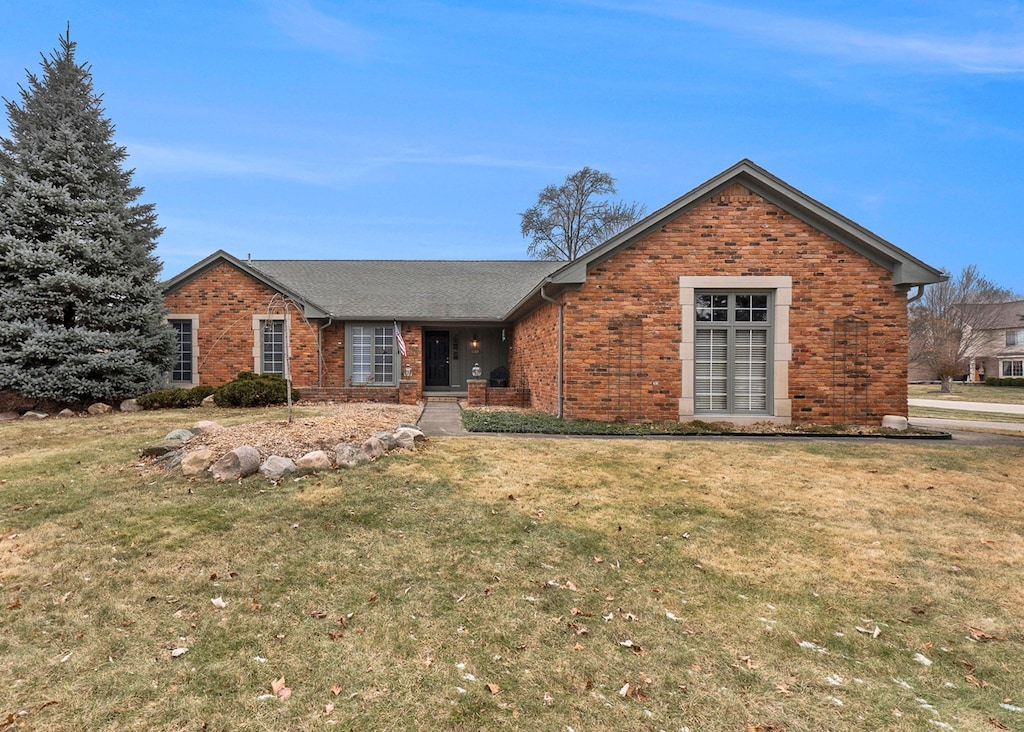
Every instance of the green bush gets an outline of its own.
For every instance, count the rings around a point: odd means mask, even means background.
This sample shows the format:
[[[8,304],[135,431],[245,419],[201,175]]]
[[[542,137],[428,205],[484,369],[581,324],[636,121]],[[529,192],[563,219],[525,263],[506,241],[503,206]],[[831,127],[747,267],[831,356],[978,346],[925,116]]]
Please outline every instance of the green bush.
[[[991,386],[1016,387],[1024,387],[1024,378],[1018,377],[1008,377],[1004,378],[994,377],[987,377],[985,380],[985,384]]]
[[[137,402],[145,410],[198,407],[204,399],[214,393],[215,389],[209,386],[197,386],[190,389],[178,388],[156,390],[137,397]]]
[[[234,380],[218,388],[213,394],[215,405],[222,407],[252,407],[276,405],[287,401],[287,383],[282,377],[274,374],[257,375],[251,372],[240,372]],[[299,391],[292,388],[292,401],[299,400]]]

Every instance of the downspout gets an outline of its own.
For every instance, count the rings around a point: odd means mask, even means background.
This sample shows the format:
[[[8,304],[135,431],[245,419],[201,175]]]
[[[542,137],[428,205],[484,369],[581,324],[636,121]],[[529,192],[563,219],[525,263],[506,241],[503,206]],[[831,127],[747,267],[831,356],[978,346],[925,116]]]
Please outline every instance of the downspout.
[[[563,418],[564,386],[564,364],[563,360],[564,340],[564,304],[546,294],[544,288],[545,284],[549,284],[551,281],[549,277],[541,286],[540,291],[540,295],[542,299],[555,305],[558,307],[558,329],[557,348],[558,352],[557,369],[557,397],[558,403],[557,416],[559,419]]]
[[[914,302],[918,300],[923,296],[924,292],[924,285],[917,285],[917,290],[916,294],[911,297],[907,298],[906,303],[909,304]]]
[[[317,349],[318,361],[318,386],[322,388],[323,386],[323,371],[324,367],[323,348],[323,331],[331,326],[333,322],[333,317],[329,317],[326,323],[320,327],[319,326],[317,331],[318,341]]]

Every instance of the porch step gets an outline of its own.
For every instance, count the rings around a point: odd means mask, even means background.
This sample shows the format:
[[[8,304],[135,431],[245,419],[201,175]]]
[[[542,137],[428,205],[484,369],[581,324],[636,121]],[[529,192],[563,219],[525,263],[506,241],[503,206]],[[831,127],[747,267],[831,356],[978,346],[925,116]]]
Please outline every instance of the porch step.
[[[461,397],[454,395],[424,395],[424,401],[428,403],[458,403]]]

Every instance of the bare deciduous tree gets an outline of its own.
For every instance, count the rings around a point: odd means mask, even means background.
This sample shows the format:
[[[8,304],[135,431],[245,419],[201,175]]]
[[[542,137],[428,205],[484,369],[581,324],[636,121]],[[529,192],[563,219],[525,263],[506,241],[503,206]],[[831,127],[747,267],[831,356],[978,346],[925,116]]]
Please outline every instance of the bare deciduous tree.
[[[522,235],[531,239],[526,253],[533,259],[571,261],[633,224],[645,215],[646,209],[642,204],[602,200],[601,197],[616,194],[615,179],[607,173],[586,167],[568,176],[562,185],[549,185],[541,191],[536,204],[520,214]]]
[[[937,375],[943,392],[951,392],[952,379],[967,372],[970,355],[991,336],[988,331],[994,326],[997,309],[973,306],[1006,302],[1014,299],[1014,294],[981,275],[974,264],[965,267],[957,277],[927,287],[922,298],[911,304],[909,308],[910,329],[909,340],[910,360],[926,366]]]

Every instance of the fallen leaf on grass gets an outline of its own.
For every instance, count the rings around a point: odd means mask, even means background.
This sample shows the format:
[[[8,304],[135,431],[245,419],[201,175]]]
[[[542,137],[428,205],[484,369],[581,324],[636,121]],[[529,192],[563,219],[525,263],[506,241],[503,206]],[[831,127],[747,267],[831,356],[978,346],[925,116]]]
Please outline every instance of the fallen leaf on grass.
[[[973,674],[969,674],[964,678],[968,683],[980,689],[988,687],[988,683],[982,680],[977,679]]]
[[[496,695],[500,693],[501,689],[499,685],[492,683],[487,683],[486,686],[492,695]]]
[[[226,603],[221,596],[216,597],[210,600],[213,605],[218,609],[222,609],[226,608]]]
[[[178,647],[170,651],[170,655],[175,658],[179,657],[188,652],[189,649],[186,647]]]
[[[986,642],[994,640],[999,641],[1005,641],[1006,637],[1000,637],[991,635],[980,629],[975,627],[969,627],[969,639],[976,642]]]
[[[342,690],[342,686],[335,684],[330,687],[330,691],[334,696],[338,696]]]
[[[733,664],[733,668],[741,668],[741,664],[745,665],[746,669],[755,670],[761,667],[760,663],[753,660],[749,655],[739,657],[737,662]]]
[[[932,665],[932,661],[921,653],[916,653],[913,658],[913,660],[927,667]]]
[[[274,695],[283,701],[289,699],[292,694],[292,689],[286,686],[285,677],[282,676],[281,678],[273,680],[271,683],[271,689]]]
[[[629,639],[620,642],[619,645],[628,648],[635,653],[639,655],[642,655],[646,654],[646,650],[638,644],[634,643],[631,639]]]
[[[861,633],[869,635],[873,638],[877,638],[882,632],[879,626],[875,625],[873,629],[869,629],[861,626],[855,626],[855,630]]]
[[[988,719],[988,722],[994,727],[1001,730],[1009,730],[1010,728],[1001,722],[996,718],[993,717]]]
[[[325,706],[325,714],[328,715],[332,714],[335,709],[335,705],[332,703],[327,703]]]
[[[545,691],[543,697],[543,704],[546,706],[551,706],[554,702],[554,698],[550,692]]]

